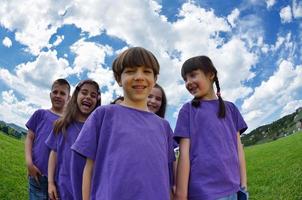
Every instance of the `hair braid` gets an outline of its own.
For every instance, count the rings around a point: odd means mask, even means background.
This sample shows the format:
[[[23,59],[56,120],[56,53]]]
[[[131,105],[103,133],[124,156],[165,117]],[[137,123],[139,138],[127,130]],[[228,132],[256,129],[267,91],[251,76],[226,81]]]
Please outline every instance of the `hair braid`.
[[[226,113],[224,101],[223,100],[220,93],[220,88],[219,81],[217,76],[216,74],[214,80],[217,90],[217,94],[219,101],[219,108],[218,117],[223,118],[224,118]]]

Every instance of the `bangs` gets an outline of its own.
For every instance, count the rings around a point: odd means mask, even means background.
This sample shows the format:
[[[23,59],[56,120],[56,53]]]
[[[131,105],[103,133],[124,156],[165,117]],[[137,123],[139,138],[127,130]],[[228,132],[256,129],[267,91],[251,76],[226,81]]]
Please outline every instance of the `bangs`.
[[[186,60],[182,66],[181,71],[181,75],[184,81],[185,79],[186,74],[198,69],[201,69],[201,66],[199,62],[197,62],[197,59],[193,58],[189,58],[191,59]]]
[[[159,74],[159,71],[160,67],[158,62],[155,56],[149,51],[141,47],[134,47],[126,50],[117,57],[114,61],[112,65],[112,67],[114,74],[116,80],[119,80],[120,75],[121,75],[125,68],[132,68],[137,67],[144,66],[153,70],[155,76]]]
[[[214,66],[211,60],[206,56],[195,56],[197,57],[193,57],[185,61],[181,69],[181,75],[184,81],[185,79],[186,74],[198,69],[202,71],[206,74],[212,73],[217,74],[217,71]]]

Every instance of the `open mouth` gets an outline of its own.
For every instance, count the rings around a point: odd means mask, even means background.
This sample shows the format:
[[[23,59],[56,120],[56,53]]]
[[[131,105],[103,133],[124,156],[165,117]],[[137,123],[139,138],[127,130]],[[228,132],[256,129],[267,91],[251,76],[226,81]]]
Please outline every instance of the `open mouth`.
[[[91,108],[92,105],[93,104],[87,101],[83,101],[82,104],[83,107],[88,109]]]

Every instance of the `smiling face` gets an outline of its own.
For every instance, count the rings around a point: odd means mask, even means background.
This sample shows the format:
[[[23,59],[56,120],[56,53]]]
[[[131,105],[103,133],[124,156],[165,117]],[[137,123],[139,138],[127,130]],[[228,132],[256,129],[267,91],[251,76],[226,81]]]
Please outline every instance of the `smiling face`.
[[[144,66],[140,66],[138,67],[126,67],[123,71],[121,75],[121,78],[119,82],[119,85],[123,87],[124,95],[124,100],[122,104],[135,107],[141,108],[147,110],[147,98],[149,94],[155,83],[155,78],[154,73],[152,69]]]
[[[185,84],[188,91],[196,98],[207,100],[215,98],[215,94],[213,88],[213,81],[214,75],[209,74],[205,74],[204,72],[199,69],[198,69],[190,72],[185,75]]]
[[[150,112],[157,113],[159,110],[162,104],[162,101],[163,95],[160,89],[161,88],[153,87],[149,95],[148,94],[148,98],[147,105]]]
[[[81,118],[79,120],[83,119],[84,118],[85,120],[92,111],[93,111],[97,104],[98,95],[98,91],[96,87],[93,85],[88,83],[84,83],[86,84],[82,85],[79,91],[77,98],[77,104],[79,111],[79,117],[77,118]]]
[[[68,85],[62,84],[64,85],[56,84],[52,87],[52,90],[50,94],[51,104],[52,102],[52,108],[54,111],[59,113],[63,111],[65,104],[68,101],[69,97],[69,89]]]

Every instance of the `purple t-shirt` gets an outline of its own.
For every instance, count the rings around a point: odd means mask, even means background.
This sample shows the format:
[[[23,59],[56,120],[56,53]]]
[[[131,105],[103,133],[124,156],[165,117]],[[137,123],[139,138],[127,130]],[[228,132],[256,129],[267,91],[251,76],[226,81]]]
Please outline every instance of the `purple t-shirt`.
[[[43,175],[47,176],[48,171],[48,160],[50,151],[49,148],[45,145],[45,141],[52,130],[54,121],[58,119],[60,117],[49,110],[40,109],[36,111],[35,111],[26,124],[26,127],[32,131],[33,131],[35,137],[33,143],[32,150],[32,154],[33,164],[38,167],[38,168],[41,172]]]
[[[71,159],[73,153],[72,152],[71,147],[74,143],[84,123],[78,122],[72,122],[68,127],[65,135],[61,132],[58,134],[51,133],[45,142],[49,148],[57,153],[56,176],[56,185],[59,191],[60,199],[68,200],[79,199],[79,197],[74,197],[72,188],[76,188],[81,191],[82,183],[82,171],[78,171],[74,173],[71,171],[73,170],[72,165],[77,165],[78,168],[84,168],[85,158],[79,155],[73,155],[73,159]],[[72,174],[76,175],[76,180],[72,181],[71,176]]]
[[[218,118],[217,114],[219,109],[219,100],[202,100],[200,106],[196,108],[191,105],[191,102],[184,104],[179,113],[174,133],[174,137],[178,140],[181,138],[190,138],[190,173],[188,193],[190,200],[211,200],[226,196],[238,191],[240,183],[240,174],[237,145],[237,132],[243,133],[248,128],[240,113],[233,103],[225,101],[226,113],[225,118]]]
[[[169,200],[169,176],[168,163],[174,161],[174,157],[172,137],[172,131],[167,121],[150,112],[147,112],[114,104],[116,105],[108,105],[97,108],[89,117],[86,121],[80,134],[72,148],[79,153],[95,161],[91,187],[91,199],[114,200]]]

